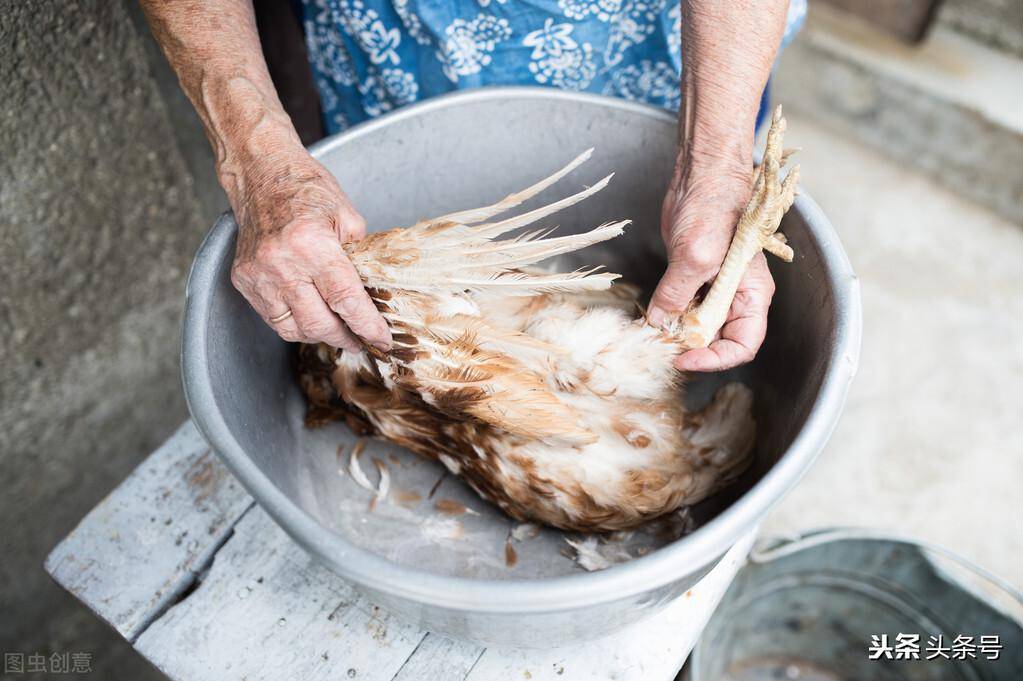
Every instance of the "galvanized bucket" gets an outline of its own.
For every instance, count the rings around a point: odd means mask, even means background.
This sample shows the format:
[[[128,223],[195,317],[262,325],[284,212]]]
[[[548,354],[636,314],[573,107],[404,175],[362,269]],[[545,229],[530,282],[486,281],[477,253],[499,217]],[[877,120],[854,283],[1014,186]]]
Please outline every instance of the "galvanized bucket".
[[[517,543],[514,567],[504,559],[511,521],[482,503],[456,479],[445,479],[438,494],[479,512],[459,519],[458,531],[426,496],[442,469],[391,446],[374,443],[366,453],[392,465],[393,485],[423,498],[417,505],[386,504],[368,512],[365,492],[338,472],[337,445],[351,445],[354,437],[342,426],[311,431],[302,426],[304,404],[292,370],[291,351],[255,314],[228,281],[236,227],[230,213],[219,219],[196,258],[189,282],[183,338],[183,373],[187,399],[196,424],[251,494],[297,542],[382,605],[434,631],[487,644],[547,647],[608,634],[644,617],[695,585],[804,474],[833,431],[857,365],[860,339],[860,302],[857,282],[834,231],[821,210],[804,193],[782,225],[797,254],[794,264],[774,266],[777,288],[768,337],[756,362],[740,371],[695,381],[690,395],[695,402],[724,380],[744,379],[755,391],[758,441],[755,464],[733,488],[692,510],[700,528],[668,545],[648,544],[642,557],[598,572],[584,573],[565,553],[562,533],[546,530],[537,538]],[[494,88],[450,95],[400,110],[318,144],[310,151],[337,176],[374,231],[410,224],[421,218],[489,203],[543,177],[588,147],[596,146],[595,158],[557,189],[566,193],[614,171],[617,176],[606,190],[556,217],[563,231],[581,231],[610,219],[629,217],[636,223],[625,237],[577,255],[572,264],[598,263],[651,291],[666,265],[658,225],[661,201],[671,173],[676,147],[676,117],[659,109],[608,98],[536,88]]]
[[[690,660],[689,681],[766,681],[773,678],[807,681],[1018,681],[1023,678],[1023,595],[1011,585],[941,547],[898,536],[852,529],[819,531],[800,538],[770,542],[756,547],[711,619]]]

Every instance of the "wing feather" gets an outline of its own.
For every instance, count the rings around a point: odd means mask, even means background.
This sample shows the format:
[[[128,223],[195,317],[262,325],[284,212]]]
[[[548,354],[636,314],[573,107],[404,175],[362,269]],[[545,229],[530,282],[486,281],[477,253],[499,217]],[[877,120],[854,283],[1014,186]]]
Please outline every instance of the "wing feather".
[[[372,234],[346,249],[395,336],[395,346],[389,354],[375,357],[383,374],[399,389],[417,394],[425,404],[452,419],[473,418],[514,435],[579,446],[597,439],[580,427],[577,410],[558,399],[536,367],[548,365],[550,357],[568,352],[518,332],[489,323],[488,309],[496,319],[513,308],[530,315],[534,306],[511,302],[530,295],[541,305],[545,294],[576,294],[607,290],[619,275],[588,267],[570,272],[546,272],[529,267],[546,259],[572,252],[621,235],[628,221],[608,223],[579,234],[551,236],[553,230],[542,228],[503,239],[497,237],[535,222],[587,198],[607,186],[611,175],[583,190],[539,208],[496,222],[483,222],[518,205],[555,183],[591,157],[588,150],[551,176],[490,206],[452,213],[402,229]]]

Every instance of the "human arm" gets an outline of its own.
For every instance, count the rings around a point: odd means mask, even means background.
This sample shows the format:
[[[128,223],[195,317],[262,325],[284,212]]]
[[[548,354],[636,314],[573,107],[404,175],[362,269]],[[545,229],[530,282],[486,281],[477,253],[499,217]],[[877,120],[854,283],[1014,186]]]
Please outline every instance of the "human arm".
[[[726,0],[682,0],[682,94],[679,122],[680,142],[675,171],[662,206],[661,232],[668,252],[668,266],[648,308],[648,321],[657,326],[685,311],[702,286],[714,278],[730,244],[738,219],[749,199],[755,125],[759,104],[786,25],[787,0],[759,0],[742,4]],[[719,371],[752,360],[766,335],[767,313],[775,286],[763,254],[754,257],[736,294],[720,337],[705,348],[691,350],[678,357],[676,366],[686,371]]]
[[[278,98],[263,58],[250,0],[140,0],[152,30],[200,118],[215,154],[217,174],[233,209],[240,229],[231,276],[233,283],[255,309],[285,340],[325,343],[354,350],[360,346],[356,336],[384,350],[390,345],[390,332],[363,287],[357,271],[346,256],[342,244],[363,238],[366,224],[330,173],[307,153]]]

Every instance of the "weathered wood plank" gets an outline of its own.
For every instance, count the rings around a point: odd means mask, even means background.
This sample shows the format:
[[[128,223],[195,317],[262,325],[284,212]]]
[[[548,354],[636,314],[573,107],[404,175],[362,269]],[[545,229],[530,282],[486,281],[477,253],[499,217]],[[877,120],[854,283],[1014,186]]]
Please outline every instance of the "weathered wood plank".
[[[188,586],[229,534],[232,527],[254,502],[217,458],[189,420],[184,425],[80,522],[77,528],[52,551],[44,565],[53,578],[126,638],[131,641]]]
[[[454,640],[432,633],[427,635],[395,676],[393,681],[461,681],[468,674],[485,649],[475,644]]]
[[[385,613],[358,595],[349,585],[308,556],[253,502],[218,460],[189,421],[82,521],[50,555],[46,567],[52,576],[134,644],[138,650],[172,678],[181,681],[209,679],[352,678],[386,681],[490,681],[494,679],[639,679],[657,681],[672,679],[689,651],[690,644],[716,604],[708,601],[719,583],[729,581],[748,550],[750,540],[740,543],[694,591],[652,618],[605,640],[548,651],[487,649],[428,633]]]
[[[741,542],[695,589],[654,616],[606,639],[548,651],[483,648],[428,633],[373,606],[342,580],[308,556],[259,508],[252,509],[237,525],[233,536],[218,552],[209,571],[197,589],[154,622],[136,641],[137,649],[171,678],[189,681],[230,678],[261,679],[299,678],[304,679],[358,678],[373,681],[492,681],[496,679],[589,679],[663,681],[674,678],[689,652],[689,646],[708,618],[718,595],[717,584],[729,581],[748,551],[749,541]]]
[[[552,650],[505,650],[491,647],[485,650],[464,681],[493,681],[499,679],[531,679],[537,681],[591,680],[596,681],[667,681],[675,678],[725,590],[744,561],[755,535],[751,533],[732,548],[721,561],[696,587],[655,615],[611,637]]]
[[[363,681],[391,681],[427,633],[386,613],[363,599],[345,582],[312,559],[288,537],[261,508],[253,508],[237,525],[233,535],[220,549],[198,588],[156,620],[136,641],[136,648],[171,678],[186,681],[237,679],[299,679],[303,680],[353,678]]]

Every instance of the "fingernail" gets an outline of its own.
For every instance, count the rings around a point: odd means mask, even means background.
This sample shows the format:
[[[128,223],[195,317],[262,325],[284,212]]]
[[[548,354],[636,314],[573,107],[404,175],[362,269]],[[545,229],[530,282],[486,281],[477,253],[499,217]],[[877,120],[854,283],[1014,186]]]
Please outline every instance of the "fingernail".
[[[392,340],[390,328],[382,319],[374,335],[380,339],[373,342],[374,346],[383,351],[390,351],[392,344]]]
[[[667,316],[666,312],[660,308],[652,305],[647,311],[647,320],[651,325],[659,328],[663,327]]]
[[[676,368],[682,371],[699,371],[703,370],[703,363],[699,361],[699,357],[695,358],[691,356],[691,353],[687,352],[678,357],[675,364]]]

